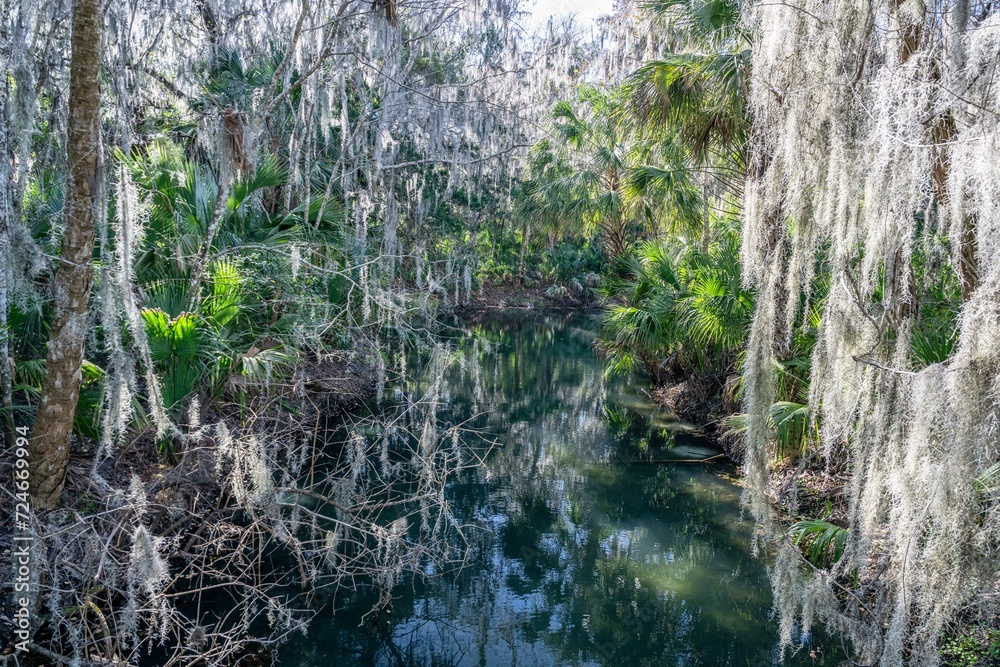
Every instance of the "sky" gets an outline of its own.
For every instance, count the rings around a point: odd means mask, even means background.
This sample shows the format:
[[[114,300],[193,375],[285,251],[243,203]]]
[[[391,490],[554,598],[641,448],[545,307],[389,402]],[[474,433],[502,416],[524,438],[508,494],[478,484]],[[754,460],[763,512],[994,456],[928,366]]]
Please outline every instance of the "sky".
[[[613,0],[536,0],[532,13],[532,19],[540,23],[544,23],[550,15],[559,16],[567,14],[576,14],[579,21],[584,25],[601,15],[610,13],[613,8]]]

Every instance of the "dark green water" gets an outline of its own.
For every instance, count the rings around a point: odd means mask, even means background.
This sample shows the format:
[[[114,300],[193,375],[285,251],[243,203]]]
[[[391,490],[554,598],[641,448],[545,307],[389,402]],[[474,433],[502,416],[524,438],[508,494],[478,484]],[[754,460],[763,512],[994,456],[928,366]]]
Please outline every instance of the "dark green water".
[[[465,337],[456,346],[474,352],[479,364],[453,365],[444,376],[440,419],[453,423],[465,420],[498,443],[486,456],[484,466],[463,472],[449,487],[448,498],[460,522],[477,526],[465,568],[424,581],[409,581],[396,590],[391,613],[367,614],[376,597],[364,589],[339,598],[337,613],[325,610],[312,622],[308,636],[295,639],[279,653],[284,667],[347,665],[592,665],[751,666],[780,664],[765,564],[749,555],[751,525],[741,519],[738,488],[726,479],[735,471],[726,464],[667,464],[652,461],[699,458],[715,451],[643,395],[641,383],[604,381],[601,362],[592,353],[594,323],[580,316],[529,314],[494,316],[469,326],[486,346]],[[784,660],[786,665],[837,665],[835,651],[803,636],[804,647]],[[420,366],[404,391],[417,391],[431,380]]]

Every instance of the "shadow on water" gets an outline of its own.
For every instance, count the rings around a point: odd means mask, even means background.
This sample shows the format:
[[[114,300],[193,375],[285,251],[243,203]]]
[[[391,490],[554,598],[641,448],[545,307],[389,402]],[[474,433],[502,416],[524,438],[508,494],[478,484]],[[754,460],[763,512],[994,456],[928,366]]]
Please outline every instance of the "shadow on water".
[[[467,361],[450,365],[443,378],[439,419],[446,423],[466,423],[485,464],[464,470],[449,486],[448,498],[470,541],[465,567],[424,581],[409,580],[396,589],[391,609],[371,612],[378,595],[365,587],[338,597],[336,614],[325,608],[310,626],[310,634],[282,647],[279,663],[286,667],[313,665],[753,665],[779,665],[776,624],[771,618],[771,599],[765,564],[749,555],[751,525],[741,519],[738,489],[725,479],[729,464],[662,464],[659,460],[703,458],[717,453],[711,444],[644,397],[642,382],[604,380],[602,364],[592,353],[595,324],[582,315],[526,313],[495,315],[469,324],[471,333],[455,340]],[[803,637],[804,647],[784,659],[786,665],[837,665],[834,652],[815,638]],[[432,380],[417,357],[408,362],[411,378],[396,395],[417,394]]]

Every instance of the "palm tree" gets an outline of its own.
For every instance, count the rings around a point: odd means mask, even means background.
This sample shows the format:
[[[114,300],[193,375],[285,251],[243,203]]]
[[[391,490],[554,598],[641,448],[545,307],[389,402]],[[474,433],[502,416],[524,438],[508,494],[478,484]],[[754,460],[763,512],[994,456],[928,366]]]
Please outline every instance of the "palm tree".
[[[549,184],[566,195],[561,201],[563,214],[584,222],[600,231],[609,258],[624,257],[643,229],[656,228],[664,219],[673,230],[688,230],[700,217],[699,197],[690,180],[688,171],[676,162],[677,153],[669,141],[650,142],[626,129],[618,122],[622,101],[614,90],[610,92],[589,86],[581,88],[578,99],[580,110],[567,100],[557,103],[553,112],[556,133],[563,141],[574,169],[572,174]],[[653,167],[656,162],[667,167]]]
[[[682,162],[693,172],[701,173],[704,203],[702,248],[707,250],[711,225],[708,207],[712,190],[733,205],[742,201],[742,184],[746,167],[746,150],[750,119],[746,102],[750,69],[750,36],[741,26],[740,5],[733,0],[646,0],[644,6],[670,25],[672,33],[681,38],[682,48],[664,58],[646,63],[631,75],[622,86],[625,100],[621,107],[621,118],[632,131],[654,142],[673,141],[683,152]]]
[[[571,224],[576,220],[566,202],[573,201],[578,196],[572,192],[571,169],[568,163],[554,152],[552,142],[543,139],[530,149],[528,163],[528,178],[521,182],[521,190],[515,204],[515,212],[521,221],[521,242],[518,260],[518,273],[523,278],[525,274],[525,264],[532,231],[536,229],[547,234],[551,245],[568,230],[577,231],[581,228]]]
[[[743,346],[755,303],[754,294],[743,287],[738,256],[739,241],[738,230],[733,224],[717,223],[712,243],[706,253],[696,246],[675,241],[643,244],[632,254],[620,260],[619,277],[608,285],[609,296],[622,302],[610,308],[605,317],[600,346],[609,355],[611,371],[625,370],[641,365],[655,383],[663,382],[670,368],[703,373],[729,369]]]

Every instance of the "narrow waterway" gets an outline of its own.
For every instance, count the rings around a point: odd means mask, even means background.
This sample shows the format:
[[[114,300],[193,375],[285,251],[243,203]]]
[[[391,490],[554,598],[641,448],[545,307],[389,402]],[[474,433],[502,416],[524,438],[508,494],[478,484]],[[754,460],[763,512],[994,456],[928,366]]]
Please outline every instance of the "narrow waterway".
[[[644,396],[642,382],[605,381],[601,362],[593,353],[595,322],[582,316],[528,312],[479,318],[454,345],[466,354],[467,363],[452,363],[442,381],[438,418],[446,423],[467,423],[479,443],[495,441],[481,465],[461,472],[448,489],[448,500],[470,539],[465,567],[422,581],[407,581],[397,587],[391,609],[369,614],[377,596],[366,588],[338,597],[336,614],[326,608],[311,624],[308,636],[295,639],[279,651],[282,667],[361,665],[672,665],[778,665],[779,656],[765,563],[750,555],[751,526],[741,514],[739,489],[730,480],[735,471],[729,463],[663,463],[711,456],[716,450]],[[785,657],[785,665],[837,665],[833,648],[803,636],[804,647]],[[387,398],[418,394],[430,383],[429,368],[411,360],[408,384],[389,388]]]

